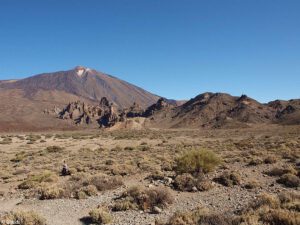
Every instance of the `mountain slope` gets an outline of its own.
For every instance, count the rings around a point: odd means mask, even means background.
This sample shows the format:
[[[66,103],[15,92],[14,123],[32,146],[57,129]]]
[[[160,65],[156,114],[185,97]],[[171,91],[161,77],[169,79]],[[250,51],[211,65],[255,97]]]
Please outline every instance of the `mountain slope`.
[[[24,91],[26,97],[34,97],[39,90],[55,91],[63,91],[72,94],[94,101],[100,101],[102,97],[106,97],[110,101],[114,102],[117,106],[124,107],[128,107],[135,102],[144,107],[146,107],[155,102],[158,98],[158,96],[152,94],[138,87],[109,75],[84,67],[79,66],[72,70],[41,74],[31,77],[13,82],[0,83],[0,87],[7,89],[20,89]]]
[[[46,109],[51,109],[55,106],[61,108],[69,102],[78,101],[78,100],[92,104],[98,104],[102,97],[106,97],[109,101],[114,103],[116,107],[129,107],[135,102],[144,108],[156,102],[159,97],[144,90],[136,86],[106,74],[84,67],[77,67],[72,70],[41,74],[20,80],[0,81],[0,97],[1,101],[0,108],[0,131],[4,131],[39,130],[57,128],[67,128],[71,126],[67,122],[51,119],[42,113]]]

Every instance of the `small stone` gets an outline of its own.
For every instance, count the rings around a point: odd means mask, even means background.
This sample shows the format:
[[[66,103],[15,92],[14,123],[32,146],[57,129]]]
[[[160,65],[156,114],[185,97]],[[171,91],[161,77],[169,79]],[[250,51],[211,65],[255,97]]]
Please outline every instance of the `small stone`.
[[[194,186],[192,189],[193,192],[197,192],[199,190]]]
[[[169,177],[165,177],[164,180],[165,180],[165,184],[168,185],[172,184],[173,183],[173,179]]]
[[[162,211],[163,210],[156,206],[153,207],[153,212],[157,214],[160,214]]]

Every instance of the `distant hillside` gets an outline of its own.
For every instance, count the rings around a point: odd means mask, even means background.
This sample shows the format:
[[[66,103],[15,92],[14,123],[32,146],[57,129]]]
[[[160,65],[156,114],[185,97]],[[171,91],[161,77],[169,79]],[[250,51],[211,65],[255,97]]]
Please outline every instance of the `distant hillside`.
[[[298,99],[287,101],[281,101],[271,102],[267,104],[262,104],[253,99],[243,95],[240,97],[236,97],[223,93],[205,93],[199,95],[183,104],[177,107],[165,107],[161,110],[157,110],[151,117],[151,122],[152,126],[174,128],[178,128],[182,127],[191,128],[209,127],[213,128],[224,127],[244,127],[253,124],[270,124],[274,123],[285,124],[300,124],[300,100]]]

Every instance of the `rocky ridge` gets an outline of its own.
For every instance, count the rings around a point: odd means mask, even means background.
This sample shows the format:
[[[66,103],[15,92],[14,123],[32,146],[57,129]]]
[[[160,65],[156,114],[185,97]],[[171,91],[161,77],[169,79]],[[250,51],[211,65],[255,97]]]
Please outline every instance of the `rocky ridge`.
[[[161,98],[154,104],[144,110],[137,102],[128,108],[117,108],[105,98],[102,98],[99,105],[94,106],[90,106],[82,102],[74,102],[67,105],[62,111],[58,113],[60,119],[72,119],[75,124],[92,124],[94,120],[102,127],[112,127],[118,122],[124,122],[128,119],[142,117],[148,119],[148,126],[153,127],[175,128],[182,127],[207,127],[211,128],[230,127],[244,127],[253,124],[272,124],[276,123],[285,124],[300,124],[300,100],[280,101],[279,100],[266,104],[262,104],[251,98],[245,95],[239,97],[235,97],[228,94],[220,93],[205,93],[199,95],[183,104],[179,106],[172,104],[165,98]]]

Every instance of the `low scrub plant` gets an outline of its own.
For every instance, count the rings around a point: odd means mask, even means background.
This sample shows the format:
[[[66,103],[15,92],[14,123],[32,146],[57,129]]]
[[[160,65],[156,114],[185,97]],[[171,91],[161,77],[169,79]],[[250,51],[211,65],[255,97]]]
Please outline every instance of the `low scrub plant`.
[[[203,149],[194,149],[187,152],[186,152],[176,160],[176,171],[179,173],[185,173],[196,174],[203,173],[201,172],[207,173],[213,170],[217,166],[220,164],[221,160],[215,153],[209,150]]]
[[[112,220],[113,220],[108,208],[106,207],[101,206],[97,208],[90,211],[89,214],[90,217],[93,223],[98,224],[108,224],[112,222]]]
[[[117,211],[121,211],[131,209],[141,209],[141,210],[153,212],[156,206],[162,209],[167,207],[168,205],[173,203],[174,199],[169,190],[163,187],[149,188],[147,189],[139,187],[133,187],[128,190],[124,192],[113,207],[113,209]]]

